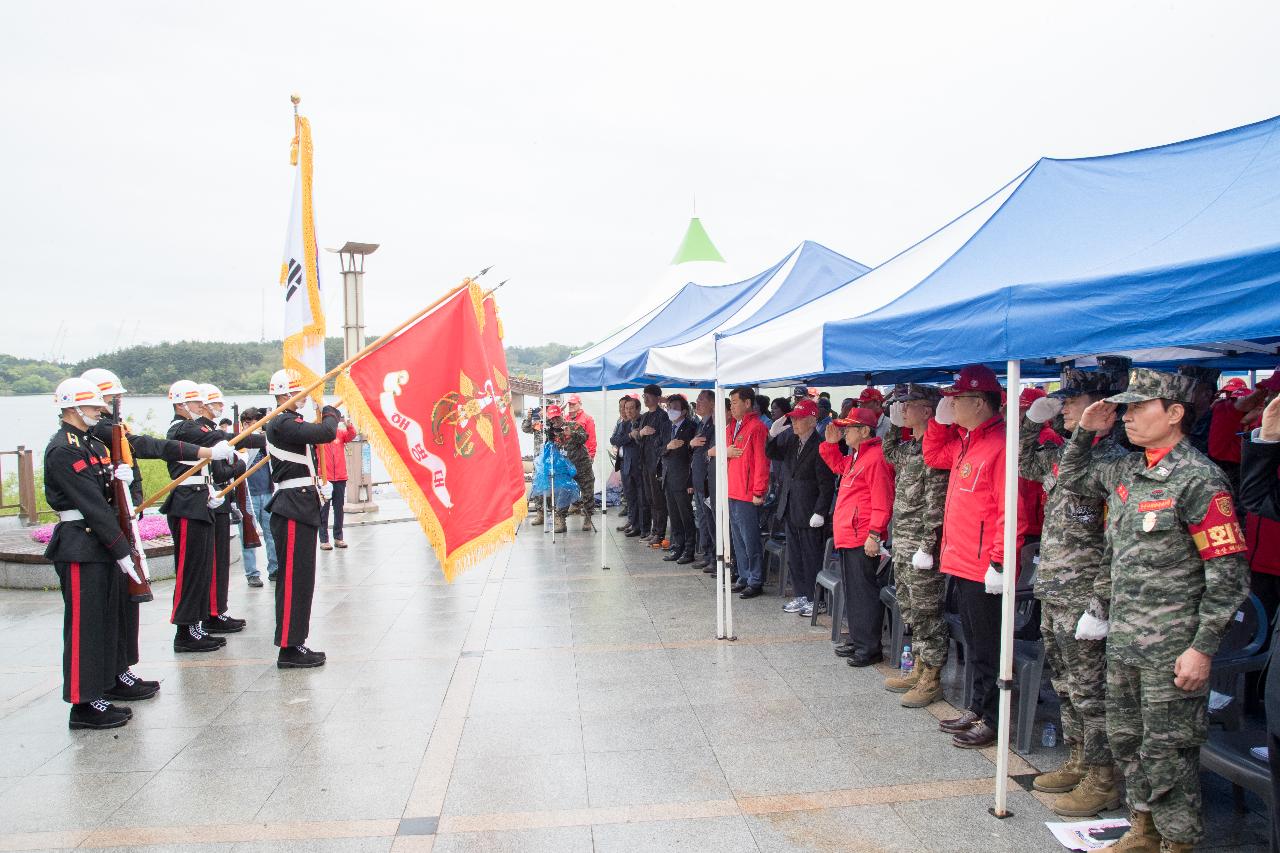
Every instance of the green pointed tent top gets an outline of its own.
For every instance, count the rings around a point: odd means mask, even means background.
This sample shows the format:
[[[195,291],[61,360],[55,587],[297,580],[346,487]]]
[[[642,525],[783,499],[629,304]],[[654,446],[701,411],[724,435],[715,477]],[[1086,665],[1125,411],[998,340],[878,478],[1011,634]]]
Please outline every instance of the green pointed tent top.
[[[692,261],[709,261],[724,262],[724,259],[712,242],[699,218],[693,216],[684,237],[671,264],[676,265]]]

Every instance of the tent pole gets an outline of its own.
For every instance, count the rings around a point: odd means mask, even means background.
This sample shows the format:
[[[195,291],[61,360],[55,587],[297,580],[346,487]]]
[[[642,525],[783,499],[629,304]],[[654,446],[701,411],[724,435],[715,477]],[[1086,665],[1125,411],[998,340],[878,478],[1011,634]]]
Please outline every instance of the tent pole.
[[[712,497],[712,505],[708,510],[712,512],[715,534],[715,552],[716,572],[715,576],[716,624],[716,639],[725,639],[725,582],[726,570],[725,547],[725,529],[720,516],[721,505],[720,488],[723,481],[720,467],[722,459],[726,451],[724,439],[725,433],[723,391],[717,376],[714,391],[713,411],[712,416],[715,420],[714,439],[715,456],[714,458],[715,486]]]
[[[543,509],[543,528],[540,532],[544,534],[548,533],[552,525],[546,520],[553,514],[553,510],[548,513],[548,496],[544,493],[540,498]],[[546,396],[542,394],[539,398],[540,415],[542,424],[541,436],[546,444],[546,409],[547,405],[546,400]],[[535,462],[535,475],[536,473],[536,460]]]
[[[1003,554],[1004,560],[998,687],[999,695],[995,803],[991,812],[997,819],[1012,816],[1007,807],[1012,680],[1013,676],[1013,629],[1015,616],[1016,586],[1020,561],[1017,550],[1019,431],[1018,399],[1020,380],[1020,360],[1008,360],[1006,372],[1007,399],[1005,453]]]
[[[555,488],[554,465],[555,448],[553,447],[549,456],[551,460],[550,485],[551,522],[551,541],[554,546],[555,543],[554,517],[556,511]],[[549,418],[545,407],[543,411],[544,435],[547,431],[549,423]],[[549,435],[546,435],[544,441],[553,443]]]
[[[604,450],[599,441],[603,429],[607,422],[607,387],[602,386],[601,391],[602,396],[601,417],[597,427],[597,447],[600,457],[599,461],[602,504],[601,527],[601,548],[600,557],[602,570],[608,570],[606,553],[607,541],[607,467],[605,463],[609,454]]]
[[[718,504],[721,526],[726,532],[724,543],[726,565],[732,558],[733,552],[729,510],[727,456],[727,416],[722,409],[719,414],[725,421],[725,428],[718,430],[718,437],[725,449],[717,454],[719,468],[717,472]],[[725,601],[726,639],[736,640],[733,618],[732,574],[726,570],[723,579]]]

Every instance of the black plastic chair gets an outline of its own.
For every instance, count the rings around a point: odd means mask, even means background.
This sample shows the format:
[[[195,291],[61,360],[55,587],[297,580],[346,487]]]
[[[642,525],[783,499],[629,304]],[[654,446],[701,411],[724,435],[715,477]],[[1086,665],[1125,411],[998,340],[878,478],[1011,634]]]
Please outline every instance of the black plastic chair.
[[[1210,714],[1210,722],[1221,726],[1226,731],[1239,731],[1244,720],[1245,682],[1248,673],[1259,671],[1265,667],[1270,653],[1262,651],[1267,637],[1268,625],[1265,610],[1258,597],[1251,593],[1230,621],[1211,666],[1210,681],[1211,691],[1231,697],[1231,701],[1223,708]]]
[[[780,595],[784,595],[789,581],[786,540],[783,526],[775,520],[771,520],[762,544],[764,582],[768,583],[771,567],[777,574],[778,590]]]
[[[832,538],[828,538],[825,544],[822,565],[815,584],[814,595],[814,611],[811,617],[811,626],[816,626],[820,602],[825,599],[831,616],[832,626],[831,640],[834,644],[839,641],[842,622],[844,615],[841,573],[838,559]]]

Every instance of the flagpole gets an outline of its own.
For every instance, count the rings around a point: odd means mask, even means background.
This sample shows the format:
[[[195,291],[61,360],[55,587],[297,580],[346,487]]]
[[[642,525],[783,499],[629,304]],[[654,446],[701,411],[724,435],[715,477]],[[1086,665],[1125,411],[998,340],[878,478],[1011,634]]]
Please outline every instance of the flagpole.
[[[466,278],[463,282],[378,339],[370,343],[357,353],[323,375],[266,414],[258,421],[228,440],[229,445],[234,446],[282,412],[305,399],[315,390],[368,355],[390,342],[401,332],[471,285],[475,278]],[[209,463],[209,459],[201,459],[164,487],[141,503],[136,509],[136,514],[141,515],[143,510],[162,500],[174,489]],[[487,268],[475,277],[483,275]]]

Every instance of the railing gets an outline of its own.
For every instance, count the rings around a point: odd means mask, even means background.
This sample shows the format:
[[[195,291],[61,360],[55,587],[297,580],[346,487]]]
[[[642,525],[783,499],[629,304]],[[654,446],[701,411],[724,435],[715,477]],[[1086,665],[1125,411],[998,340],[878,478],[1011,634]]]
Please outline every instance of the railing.
[[[17,508],[19,516],[26,524],[34,525],[39,522],[36,494],[33,451],[20,445],[16,450],[0,451],[0,484],[4,484],[4,457],[9,456],[15,457],[18,485],[18,499],[16,503],[6,501],[3,488],[0,488],[0,514],[7,514],[2,511]]]

